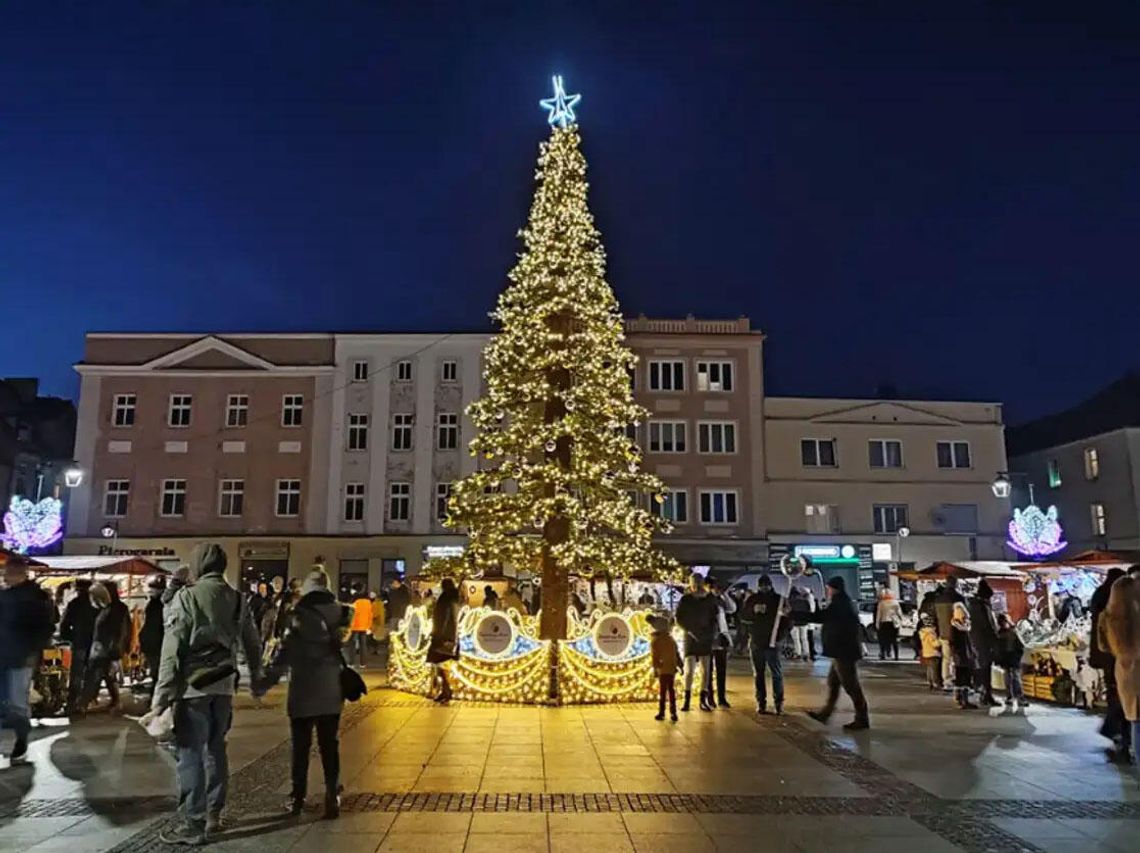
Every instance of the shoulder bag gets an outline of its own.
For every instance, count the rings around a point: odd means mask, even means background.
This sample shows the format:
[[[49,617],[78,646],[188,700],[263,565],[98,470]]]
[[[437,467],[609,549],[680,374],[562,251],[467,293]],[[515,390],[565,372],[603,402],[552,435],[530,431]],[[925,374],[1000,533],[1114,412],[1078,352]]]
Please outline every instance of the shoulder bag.
[[[329,637],[330,647],[340,664],[340,685],[343,698],[350,702],[356,702],[367,693],[367,687],[362,677],[345,662],[340,644],[335,630],[320,612],[312,608],[314,613],[324,625]]]

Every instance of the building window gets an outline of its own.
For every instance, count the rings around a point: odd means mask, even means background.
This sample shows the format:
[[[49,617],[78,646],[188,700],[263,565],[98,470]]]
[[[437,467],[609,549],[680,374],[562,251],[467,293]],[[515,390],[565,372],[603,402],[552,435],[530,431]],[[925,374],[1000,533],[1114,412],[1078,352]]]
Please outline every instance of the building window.
[[[971,467],[971,456],[969,443],[965,441],[938,441],[936,448],[938,469],[967,469]]]
[[[649,370],[649,391],[684,391],[685,366],[683,361],[650,361],[648,366]]]
[[[243,427],[247,425],[248,421],[249,399],[249,395],[228,395],[227,399],[226,414],[226,420],[225,422],[227,427]]]
[[[410,516],[411,484],[404,482],[392,482],[389,488],[389,509],[388,516],[391,521],[408,521]]]
[[[838,509],[837,505],[817,504],[806,504],[804,509],[805,519],[805,533],[839,533]]]
[[[192,395],[173,394],[169,396],[168,426],[178,428],[189,427],[191,422]]]
[[[366,382],[369,377],[369,362],[366,360],[355,360],[352,364],[352,382]]]
[[[458,362],[452,359],[448,359],[441,362],[441,381],[447,383],[454,383],[458,381]]]
[[[369,418],[368,414],[351,413],[348,416],[347,450],[352,451],[367,451]]]
[[[303,395],[296,394],[283,395],[282,410],[282,427],[298,427],[302,426],[303,420]]]
[[[396,382],[412,382],[412,362],[409,360],[401,360],[396,363]]]
[[[639,440],[638,435],[638,426],[632,422],[625,425],[624,429],[620,427],[618,428],[618,432],[624,432],[627,439],[635,445],[638,445]]]
[[[733,390],[733,362],[721,361],[698,361],[696,365],[697,391],[727,392]]]
[[[707,525],[732,525],[737,524],[737,495],[735,491],[700,491],[700,523]]]
[[[1105,536],[1107,532],[1106,512],[1104,504],[1100,503],[1094,503],[1090,505],[1090,511],[1092,531],[1094,536]]]
[[[837,467],[836,443],[834,439],[821,439],[809,438],[801,440],[801,457],[802,465],[806,467]]]
[[[942,504],[934,516],[945,534],[971,535],[979,532],[977,504]]]
[[[1062,484],[1062,480],[1059,462],[1057,459],[1049,459],[1047,462],[1047,481],[1050,488],[1059,488]]]
[[[902,453],[902,442],[897,440],[880,440],[869,440],[869,462],[871,468],[903,468]]]
[[[697,426],[697,452],[702,453],[736,453],[736,424],[725,421],[701,421]]]
[[[458,415],[453,413],[439,413],[437,421],[437,447],[441,450],[452,450],[457,449],[459,441],[459,432]]]
[[[436,519],[441,522],[446,520],[449,514],[449,502],[452,490],[452,483],[439,483],[436,485],[435,502]]]
[[[222,517],[239,517],[243,514],[244,494],[244,481],[239,479],[221,479],[219,487],[219,504],[218,515]]]
[[[900,528],[908,526],[908,519],[907,506],[899,504],[875,504],[873,508],[873,524],[874,532],[878,534],[896,534]]]
[[[165,479],[162,484],[160,512],[161,517],[182,517],[185,511],[186,489],[186,479]]]
[[[113,427],[129,427],[134,425],[135,421],[137,398],[136,394],[120,394],[113,397]]]
[[[359,522],[364,520],[365,510],[365,483],[346,483],[345,489],[344,510],[344,522]]]
[[[413,428],[414,416],[410,414],[395,414],[393,418],[392,441],[392,449],[396,451],[407,451],[412,449],[413,443]]]
[[[1093,481],[1099,478],[1099,460],[1097,448],[1091,447],[1087,447],[1084,452],[1085,475],[1087,480]]]
[[[665,490],[663,494],[663,501],[659,502],[655,499],[651,504],[657,515],[676,524],[687,523],[687,492],[683,490]]]
[[[648,426],[649,440],[649,451],[656,453],[686,453],[686,423],[682,421],[650,421]]]
[[[276,481],[276,509],[275,513],[277,517],[294,517],[299,516],[301,492],[301,481],[297,479],[283,479]]]
[[[106,518],[121,518],[126,516],[128,510],[130,485],[129,480],[108,480],[105,485],[103,513]]]

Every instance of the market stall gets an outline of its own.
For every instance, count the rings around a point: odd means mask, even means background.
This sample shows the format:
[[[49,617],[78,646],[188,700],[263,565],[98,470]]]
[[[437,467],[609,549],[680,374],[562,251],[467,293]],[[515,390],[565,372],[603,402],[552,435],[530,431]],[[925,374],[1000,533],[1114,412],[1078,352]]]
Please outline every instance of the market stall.
[[[998,561],[962,561],[953,563],[942,561],[918,570],[900,570],[893,573],[899,580],[915,583],[915,602],[921,602],[924,595],[934,590],[947,578],[954,577],[959,581],[959,590],[966,596],[975,594],[980,581],[984,579],[994,592],[992,604],[995,613],[1007,613],[1014,623],[1026,619],[1030,611],[1025,588],[1026,575],[1019,565]]]

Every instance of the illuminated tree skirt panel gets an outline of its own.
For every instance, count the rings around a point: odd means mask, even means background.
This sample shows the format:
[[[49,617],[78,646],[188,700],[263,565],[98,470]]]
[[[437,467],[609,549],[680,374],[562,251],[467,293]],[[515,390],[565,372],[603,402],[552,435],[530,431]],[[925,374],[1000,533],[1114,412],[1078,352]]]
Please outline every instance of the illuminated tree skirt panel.
[[[445,663],[456,699],[531,704],[550,704],[549,691],[552,668],[557,672],[559,704],[647,701],[656,697],[656,681],[652,668],[649,642],[652,632],[647,611],[593,612],[581,619],[574,610],[568,611],[570,639],[553,643],[538,639],[539,616],[522,615],[516,610],[500,611],[464,607],[459,614],[459,659]],[[423,607],[410,608],[390,639],[389,684],[400,690],[425,695],[433,694],[432,666],[426,662],[431,622]]]

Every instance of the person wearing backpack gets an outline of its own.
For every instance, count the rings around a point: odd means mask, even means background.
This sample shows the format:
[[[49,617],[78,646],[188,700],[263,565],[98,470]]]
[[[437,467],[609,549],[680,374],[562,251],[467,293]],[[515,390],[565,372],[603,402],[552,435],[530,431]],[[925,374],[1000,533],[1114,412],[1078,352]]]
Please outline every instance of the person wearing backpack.
[[[265,688],[270,688],[289,670],[287,705],[292,741],[292,788],[286,804],[287,811],[296,817],[303,811],[306,797],[310,750],[315,728],[325,781],[325,819],[335,819],[339,814],[339,758],[338,727],[345,695],[342,687],[341,674],[344,664],[341,648],[343,631],[352,625],[353,608],[339,603],[331,591],[327,573],[322,568],[314,568],[303,583],[300,600],[290,613],[281,642],[266,672]]]
[[[8,756],[11,763],[22,762],[26,757],[31,726],[30,717],[30,690],[33,676],[43,649],[49,644],[54,628],[54,607],[51,597],[29,576],[27,566],[10,559],[4,567],[4,586],[0,591],[0,728],[11,728],[15,734],[15,742]]]
[[[161,832],[163,843],[196,847],[206,843],[209,835],[220,830],[229,781],[225,738],[231,723],[239,651],[250,670],[250,692],[256,697],[263,696],[260,641],[243,596],[225,580],[226,556],[220,545],[204,542],[195,547],[189,561],[192,584],[183,588],[169,603],[151,715],[158,716],[173,707],[181,824]]]

